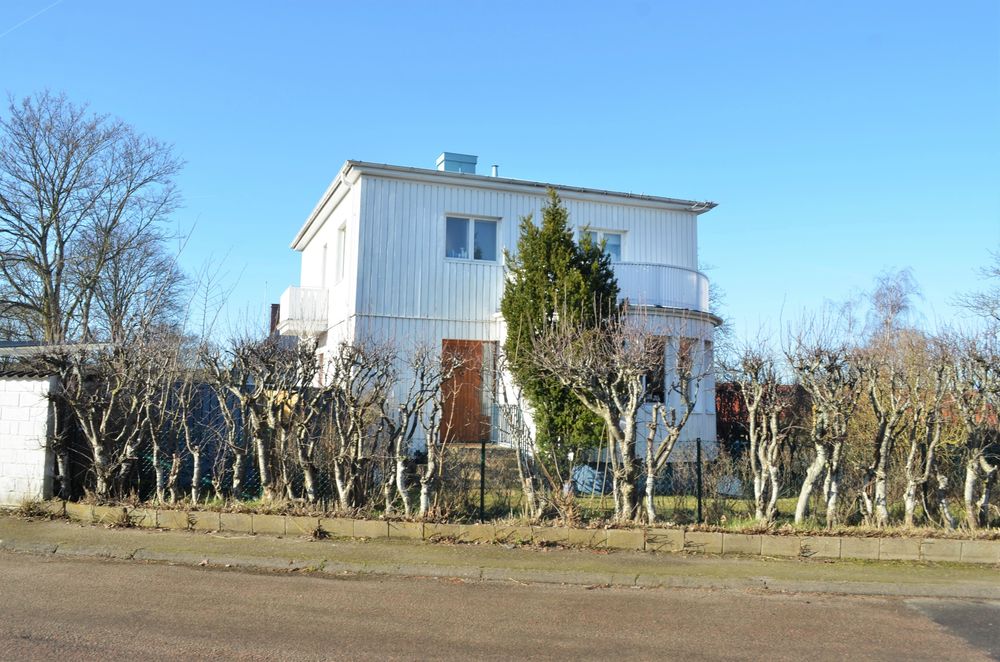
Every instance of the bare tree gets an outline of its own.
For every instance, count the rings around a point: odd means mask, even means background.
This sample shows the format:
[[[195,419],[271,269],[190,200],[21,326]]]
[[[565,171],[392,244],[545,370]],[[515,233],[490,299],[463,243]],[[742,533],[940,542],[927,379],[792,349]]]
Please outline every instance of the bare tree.
[[[642,466],[637,457],[637,438],[640,411],[658,395],[661,400],[669,393],[672,397],[668,404],[647,407],[653,415],[647,443],[646,468],[655,472],[664,465],[693,409],[704,368],[695,366],[708,364],[692,356],[693,342],[686,350],[684,329],[668,329],[658,334],[644,315],[632,313],[627,306],[618,315],[593,328],[570,322],[559,322],[534,338],[530,350],[532,359],[542,370],[560,381],[591,411],[602,419],[607,430],[614,488],[616,520],[639,521],[642,517],[638,488]],[[660,394],[653,393],[651,375],[665,375],[666,363],[664,352],[667,336],[672,336],[678,346],[673,367],[668,376],[670,380]],[[646,509],[646,516],[656,518],[651,499]]]
[[[980,274],[987,284],[983,290],[972,292],[962,295],[958,298],[958,304],[982,318],[990,321],[994,324],[1000,323],[1000,251],[991,252],[992,263],[980,270]]]
[[[178,197],[173,180],[181,166],[167,145],[142,136],[124,122],[90,114],[61,96],[44,93],[17,103],[10,100],[7,116],[0,123],[0,315],[18,320],[24,333],[53,344],[92,336],[92,310],[97,290],[111,263],[145,242],[147,237],[177,205]]]
[[[383,406],[389,397],[394,378],[394,353],[389,346],[371,342],[341,343],[326,366],[324,377],[329,385],[331,397],[327,423],[334,480],[340,510],[347,512],[367,504],[370,495],[364,493],[364,482],[374,470],[374,461],[386,451],[380,444],[384,437],[381,430]]]
[[[405,382],[401,383],[397,375],[394,379],[394,395],[381,403],[382,428],[388,440],[388,449],[392,456],[393,466],[386,477],[386,502],[387,511],[392,509],[391,488],[393,484],[402,504],[404,515],[408,517],[413,513],[413,507],[407,477],[407,464],[413,453],[413,443],[416,433],[423,428],[422,424],[432,420],[439,423],[440,398],[444,384],[450,380],[461,363],[458,357],[443,354],[425,345],[418,345],[409,354],[404,364]],[[437,462],[436,454],[440,450],[433,442],[428,447],[428,456],[435,455],[433,462]],[[426,514],[425,504],[429,505],[430,497],[421,497],[421,515]],[[431,424],[428,431],[432,442],[438,435]],[[426,481],[421,480],[422,487]]]
[[[182,297],[186,279],[176,263],[175,256],[168,254],[165,247],[165,238],[157,227],[147,228],[143,234],[133,236],[130,228],[119,227],[106,240],[111,247],[101,276],[94,285],[91,320],[94,334],[112,343],[133,342],[143,330],[158,326],[175,327],[182,321],[184,304]],[[95,238],[91,236],[85,239],[77,269],[88,271],[98,269],[94,261],[101,255],[101,246],[95,245]]]
[[[655,504],[655,479],[665,466],[694,410],[702,382],[713,370],[710,352],[711,342],[705,339],[684,334],[684,324],[675,329],[676,335],[653,343],[656,347],[655,354],[660,362],[648,376],[646,382],[647,398],[658,395],[651,390],[650,376],[662,373],[664,388],[663,402],[653,402],[651,416],[647,426],[647,435],[644,455],[645,473],[645,503],[647,523],[651,524],[656,521],[657,515]],[[663,370],[663,361],[667,361],[666,370]]]
[[[305,496],[310,503],[316,503],[320,497],[319,474],[317,454],[320,444],[319,423],[329,408],[331,399],[331,388],[319,382],[323,368],[319,362],[313,341],[300,341],[291,357],[292,361],[286,371],[285,390],[288,395],[285,407],[287,423],[286,427],[302,477]]]
[[[952,363],[953,357],[944,343],[937,339],[927,339],[920,336],[919,341],[910,345],[910,375],[908,379],[909,399],[911,403],[907,435],[908,445],[905,462],[904,515],[904,526],[913,527],[917,501],[918,491],[925,487],[933,475],[936,479],[937,488],[935,500],[936,508],[946,528],[954,528],[955,524],[945,498],[947,478],[938,471],[938,450],[941,444],[945,420],[945,406],[949,393],[953,391],[951,384],[953,377]]]
[[[87,442],[92,454],[91,465],[95,480],[95,495],[102,499],[111,497],[122,476],[127,476],[134,465],[140,441],[145,428],[142,424],[142,417],[147,395],[145,391],[146,381],[143,376],[148,355],[135,345],[95,351],[78,350],[71,352],[62,352],[47,359],[58,371],[60,387],[55,396],[56,402],[68,411]]]
[[[202,350],[201,362],[207,368],[210,387],[214,393],[221,421],[218,431],[218,437],[232,455],[231,476],[229,491],[233,498],[242,498],[244,490],[244,483],[250,449],[245,414],[249,409],[249,402],[252,392],[249,375],[245,371],[245,363],[233,355],[225,353],[214,347],[207,347]]]
[[[780,484],[782,447],[791,429],[788,413],[791,397],[788,388],[783,389],[780,381],[777,360],[763,341],[743,345],[736,358],[736,364],[729,369],[739,387],[739,392],[747,411],[747,438],[749,446],[748,452],[754,488],[755,517],[759,522],[772,523],[777,515],[777,501],[781,488]]]
[[[1000,468],[1000,433],[997,418],[1000,407],[1000,351],[995,334],[988,333],[979,335],[956,338],[955,344],[958,349],[955,366],[954,398],[965,428],[965,481],[963,495],[968,526],[973,529],[988,525],[990,496]]]
[[[870,345],[856,354],[856,361],[862,378],[863,386],[875,417],[876,425],[871,447],[872,459],[866,471],[866,482],[861,494],[866,516],[871,523],[881,528],[889,524],[888,496],[888,485],[890,466],[896,441],[909,421],[907,415],[912,406],[912,391],[908,379],[908,368],[904,349],[900,344],[900,334],[880,334]]]
[[[179,441],[177,421],[177,403],[178,393],[175,386],[179,360],[179,343],[163,342],[154,347],[148,347],[144,353],[148,359],[142,371],[144,396],[140,407],[139,422],[142,428],[142,432],[150,447],[155,484],[155,497],[158,502],[165,502],[168,491],[173,502],[177,497],[176,486],[181,466],[181,448]]]
[[[270,501],[276,498],[284,486],[280,484],[280,460],[275,452],[286,395],[281,378],[284,359],[281,355],[287,349],[281,347],[279,338],[272,337],[261,339],[242,337],[231,341],[224,355],[211,356],[208,360],[220,406],[224,411],[229,398],[223,398],[222,392],[227,392],[237,406],[239,413],[239,428],[249,441],[255,456],[264,499]],[[228,414],[223,414],[230,431],[234,435],[238,421]],[[233,447],[238,453],[242,448],[242,443],[234,440]],[[240,472],[234,471],[234,482],[240,479]]]
[[[514,381],[501,379],[498,386],[501,439],[513,448],[517,462],[518,474],[524,501],[525,512],[531,520],[540,520],[557,499],[553,498],[555,492],[560,489],[561,482],[552,476],[541,457],[543,450],[537,445],[537,440],[525,418],[528,405],[521,388]],[[507,374],[507,363],[506,354],[502,352],[497,356],[497,374],[502,375]]]
[[[801,386],[809,396],[812,407],[811,438],[814,449],[814,456],[803,479],[795,512],[795,523],[802,523],[807,515],[808,501],[822,475],[823,491],[827,526],[833,526],[837,520],[837,508],[842,468],[841,463],[843,446],[847,438],[849,422],[856,408],[861,380],[853,359],[854,350],[847,330],[839,328],[828,319],[805,321],[798,330],[791,334],[790,345],[785,351],[787,359]]]

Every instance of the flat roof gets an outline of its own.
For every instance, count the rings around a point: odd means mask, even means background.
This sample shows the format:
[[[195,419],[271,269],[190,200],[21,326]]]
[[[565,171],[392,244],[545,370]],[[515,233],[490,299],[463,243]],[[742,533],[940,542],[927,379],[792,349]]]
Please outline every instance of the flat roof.
[[[692,200],[566,185],[545,182],[439,170],[353,160],[347,160],[293,240],[291,247],[297,249],[327,202],[341,186],[342,182],[355,170],[359,175],[384,173],[410,179],[431,179],[454,184],[506,190],[525,193],[543,192],[551,187],[559,192],[589,196],[616,198],[626,203],[657,206],[699,214],[709,211],[718,205],[714,202]]]

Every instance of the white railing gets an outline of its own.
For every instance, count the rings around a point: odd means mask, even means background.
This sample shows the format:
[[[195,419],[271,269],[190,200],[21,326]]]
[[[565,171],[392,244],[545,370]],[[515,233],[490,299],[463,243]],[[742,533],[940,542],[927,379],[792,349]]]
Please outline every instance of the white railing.
[[[329,293],[325,288],[306,288],[293,286],[286,289],[280,298],[280,305],[278,329],[282,335],[305,336],[312,336],[324,332],[328,326],[328,312]]]
[[[621,298],[628,298],[632,304],[661,306],[709,312],[709,282],[707,277],[698,271],[672,266],[643,263],[618,262],[612,265],[618,282]]]

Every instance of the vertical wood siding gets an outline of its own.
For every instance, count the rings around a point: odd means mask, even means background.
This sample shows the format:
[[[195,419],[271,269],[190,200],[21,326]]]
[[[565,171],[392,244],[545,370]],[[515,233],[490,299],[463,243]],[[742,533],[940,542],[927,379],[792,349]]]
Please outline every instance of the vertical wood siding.
[[[521,217],[532,214],[537,223],[546,200],[544,193],[529,194],[405,180],[365,173],[335,210],[326,211],[328,218],[303,251],[302,287],[317,286],[323,282],[321,271],[323,243],[328,244],[326,285],[330,291],[330,321],[328,333],[320,338],[322,351],[330,352],[341,339],[370,339],[393,342],[402,352],[421,344],[441,350],[443,339],[503,341],[504,327],[498,311],[504,283],[503,249],[515,250]],[[645,304],[652,295],[670,299],[670,304],[702,310],[707,296],[707,280],[680,271],[697,271],[697,213],[666,210],[614,201],[602,202],[574,198],[571,191],[562,195],[575,229],[590,228],[623,233],[622,262],[636,264],[623,269],[622,285],[636,290],[621,293]],[[444,258],[445,218],[450,215],[498,220],[498,257],[494,263]],[[705,405],[714,398],[714,385],[707,381],[702,388],[698,410],[685,431],[683,439],[715,439],[715,408]],[[335,284],[337,229],[347,223],[346,277]],[[656,269],[657,265],[680,268],[675,270]]]

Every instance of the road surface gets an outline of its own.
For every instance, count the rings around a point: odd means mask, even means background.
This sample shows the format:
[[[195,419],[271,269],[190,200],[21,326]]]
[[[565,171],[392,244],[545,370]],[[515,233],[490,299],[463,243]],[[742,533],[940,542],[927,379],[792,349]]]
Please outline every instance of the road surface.
[[[270,574],[92,559],[65,559],[0,552],[0,658],[5,660],[228,659],[564,659],[830,659],[985,660],[1000,653],[1000,603],[985,601],[919,600],[701,589],[637,589],[479,582],[395,577],[341,578],[282,573]]]

